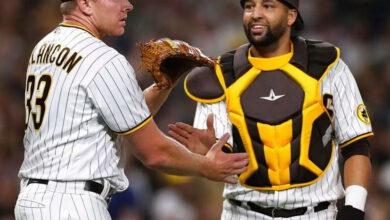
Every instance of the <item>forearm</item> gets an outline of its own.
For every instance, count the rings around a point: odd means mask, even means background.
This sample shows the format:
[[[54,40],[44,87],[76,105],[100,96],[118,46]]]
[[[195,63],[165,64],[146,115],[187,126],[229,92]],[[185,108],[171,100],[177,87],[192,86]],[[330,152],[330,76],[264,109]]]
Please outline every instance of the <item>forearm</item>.
[[[145,98],[146,103],[151,113],[154,115],[158,112],[161,107],[166,100],[170,93],[172,89],[165,89],[167,90],[160,89],[154,84],[147,88],[143,91]]]
[[[208,163],[203,156],[190,152],[189,150],[179,143],[168,137],[164,136],[164,142],[160,146],[158,151],[159,155],[154,158],[155,159],[150,160],[148,166],[153,169],[172,174],[179,175],[187,175],[204,176],[203,172],[208,168],[204,165]]]
[[[346,160],[345,162],[344,169],[344,180],[345,188],[352,185],[358,185],[363,187],[367,189],[368,187],[371,176],[371,164],[370,160],[367,156],[359,155],[354,155]]]
[[[366,200],[368,192],[367,191],[371,175],[371,163],[369,157],[362,155],[355,155],[350,157],[345,161],[344,172],[344,182],[346,190],[345,201],[345,206],[351,206],[364,212]]]
[[[132,147],[134,154],[142,163],[148,167],[173,174],[181,174],[203,176],[202,172],[207,168],[202,166],[206,166],[210,162],[205,160],[205,158],[191,152],[179,143],[169,138],[161,132],[153,121],[151,121],[135,133],[127,136],[126,137]]]

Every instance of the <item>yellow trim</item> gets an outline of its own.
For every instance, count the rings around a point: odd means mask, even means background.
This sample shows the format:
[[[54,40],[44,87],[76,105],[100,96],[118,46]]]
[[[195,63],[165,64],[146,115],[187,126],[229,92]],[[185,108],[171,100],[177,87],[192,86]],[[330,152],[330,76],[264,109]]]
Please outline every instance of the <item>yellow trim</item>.
[[[204,99],[197,97],[190,93],[190,92],[187,86],[187,76],[184,81],[184,90],[187,96],[191,99],[197,102],[207,104],[211,104],[219,102],[225,99],[225,94],[223,93],[224,94],[220,97],[212,99]]]
[[[258,132],[260,137],[264,144],[264,151],[266,163],[267,164],[270,183],[273,185],[284,185],[290,183],[290,175],[291,153],[291,144],[293,132],[292,129],[292,118],[284,123],[275,126],[259,123],[257,123]]]
[[[228,144],[230,143],[225,143],[224,146],[226,146],[230,148],[233,148],[232,145]],[[217,140],[219,140],[218,138]]]
[[[229,116],[230,120],[237,128],[239,133],[246,152],[248,153],[249,157],[249,162],[247,170],[241,174],[240,173],[239,180],[242,185],[252,174],[258,170],[258,165],[250,137],[245,120],[241,115],[233,113],[234,112],[229,112]],[[239,110],[243,110],[241,109],[236,109]]]
[[[240,182],[241,185],[248,188],[256,190],[274,191],[278,191],[291,189],[294,188],[303,187],[311,185],[315,183],[322,178],[322,177],[327,171],[331,165],[334,159],[335,151],[335,146],[333,141],[332,143],[332,150],[331,157],[327,166],[321,174],[315,179],[309,182],[296,184],[288,184],[276,186],[266,187],[255,187],[247,185],[244,181],[241,181],[241,178],[239,178]]]
[[[301,152],[299,161],[302,166],[308,169],[316,175],[320,175],[323,171],[309,159],[309,151],[313,122],[323,113],[327,111],[324,107],[321,94],[319,93],[320,87],[319,81],[318,81],[291,64],[289,64],[281,68],[284,71],[292,78],[299,83],[304,91],[305,95],[303,106],[302,119]],[[331,68],[329,66],[326,71],[328,72]]]
[[[305,93],[305,97],[303,107],[302,105],[303,109],[305,109],[314,104],[320,101],[320,95],[315,91],[318,91],[319,84],[317,80],[308,75],[298,68],[290,64],[288,64],[281,68],[281,69],[293,79],[301,86]]]
[[[121,133],[119,132],[114,132],[120,135],[128,135],[133,133],[141,129],[142,128],[153,119],[153,116],[151,115],[142,122],[131,129],[129,131]]]
[[[235,127],[237,127],[239,133],[246,151],[250,159],[247,171],[246,171],[239,176],[239,180],[242,185],[249,188],[257,190],[284,190],[297,187],[301,187],[310,185],[316,182],[324,175],[331,165],[334,159],[335,149],[334,141],[332,139],[332,146],[330,158],[327,165],[323,170],[310,160],[309,155],[311,136],[314,121],[325,112],[329,115],[323,103],[320,87],[320,82],[329,72],[339,59],[340,52],[337,47],[337,57],[333,63],[329,65],[319,80],[312,77],[298,68],[287,62],[292,58],[293,52],[274,58],[256,58],[249,55],[248,60],[254,66],[225,90],[227,108],[230,120]],[[317,176],[313,181],[295,184],[290,183],[291,148],[292,130],[292,120],[283,123],[275,126],[258,123],[257,127],[260,137],[264,144],[264,155],[266,161],[261,161],[268,165],[268,178],[272,186],[268,187],[254,187],[246,184],[247,179],[252,176],[254,172],[258,172],[259,165],[255,155],[251,138],[249,134],[241,104],[241,95],[257,77],[261,74],[261,70],[274,70],[279,68],[300,85],[305,94],[302,109],[302,122],[300,154],[299,159],[299,164],[304,167]],[[225,86],[222,71],[216,71],[220,81]]]
[[[299,161],[300,165],[311,171],[318,176],[317,178],[309,183],[295,184],[291,185],[289,182],[289,173],[285,169],[281,169],[275,172],[275,166],[279,166],[279,164],[275,163],[273,169],[269,169],[269,176],[271,184],[280,183],[280,185],[269,187],[256,187],[248,186],[244,183],[253,173],[257,171],[258,167],[253,148],[248,132],[249,131],[241,130],[242,128],[246,129],[245,119],[238,119],[239,115],[244,115],[240,101],[240,96],[253,81],[258,76],[262,73],[258,69],[252,68],[226,90],[226,99],[229,115],[233,124],[239,129],[242,138],[244,139],[249,138],[248,142],[243,140],[245,148],[250,157],[250,163],[247,171],[240,175],[239,180],[245,186],[256,189],[265,190],[281,190],[301,186],[306,186],[318,181],[319,177],[325,172],[321,169],[309,159],[309,151],[313,122],[324,112],[321,95],[317,92],[319,89],[319,81],[305,73],[296,67],[290,64],[287,64],[280,68],[283,71],[298,83],[305,92],[305,97],[303,105],[302,120],[301,151]],[[269,161],[275,160],[277,161],[292,153],[285,150],[281,153],[274,151],[267,146],[264,147],[267,166],[271,165]]]
[[[215,66],[215,72],[218,79],[224,91],[226,92],[226,84],[224,78],[222,69],[220,65],[220,57],[219,57],[216,65]]]
[[[309,159],[309,152],[311,137],[313,126],[314,121],[324,112],[322,108],[320,103],[318,103],[308,108],[303,110],[302,119],[302,125],[301,146],[301,150],[299,162],[303,167],[305,167],[318,176],[319,175],[323,172],[320,168]]]
[[[355,142],[364,138],[366,138],[374,135],[374,133],[373,132],[369,132],[369,133],[364,134],[356,137],[352,139],[345,143],[341,144],[340,143],[340,148],[346,147],[347,146]]]
[[[90,30],[86,27],[81,25],[82,24],[76,24],[68,22],[64,22],[60,23],[60,26],[69,27],[78,28],[83,30],[87,32],[96,38],[99,38],[94,32]]]
[[[319,80],[319,81],[320,86],[323,80],[329,73],[331,69],[335,66],[337,62],[339,62],[341,52],[339,48],[335,47],[337,55],[336,58],[333,63],[330,64],[324,73]],[[324,107],[323,97],[321,93],[321,88],[322,87],[318,86],[318,94],[320,98],[322,106],[328,117],[331,121],[332,128],[335,128],[334,123],[334,122],[327,109],[325,105]]]
[[[244,147],[250,158],[250,161],[247,170],[238,177],[241,183],[245,182],[252,174],[258,170],[258,165],[251,140],[245,120],[243,116],[244,114],[241,104],[241,95],[253,81],[261,72],[257,68],[252,68],[242,76],[234,83],[226,89],[225,94],[230,99],[226,99],[226,103],[227,109],[231,123],[236,126],[240,134]]]
[[[370,117],[369,116],[368,111],[365,105],[364,104],[360,104],[357,108],[356,113],[358,117],[358,119],[362,122],[367,125],[370,125],[371,123]],[[367,114],[367,118],[366,118],[362,115],[362,111],[360,110],[364,109],[365,110]]]
[[[233,153],[233,147],[229,144],[227,143],[222,146],[228,148],[231,153]]]
[[[269,71],[278,69],[285,65],[289,63],[289,62],[293,56],[294,48],[292,43],[291,46],[291,50],[289,53],[278,56],[272,57],[271,58],[255,57],[252,56],[250,51],[249,49],[248,56],[248,60],[253,66],[254,67],[260,70]]]

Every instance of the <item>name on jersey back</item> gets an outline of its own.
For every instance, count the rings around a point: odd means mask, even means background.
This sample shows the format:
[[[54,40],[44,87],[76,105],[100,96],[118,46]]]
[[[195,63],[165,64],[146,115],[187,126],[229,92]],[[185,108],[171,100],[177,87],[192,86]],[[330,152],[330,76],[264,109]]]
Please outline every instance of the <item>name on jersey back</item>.
[[[68,73],[73,69],[82,58],[83,57],[76,52],[71,51],[70,48],[66,47],[62,47],[62,45],[58,44],[44,44],[37,50],[40,52],[36,53],[32,53],[29,64],[31,65],[34,64],[53,64],[53,63],[57,66],[61,68]]]

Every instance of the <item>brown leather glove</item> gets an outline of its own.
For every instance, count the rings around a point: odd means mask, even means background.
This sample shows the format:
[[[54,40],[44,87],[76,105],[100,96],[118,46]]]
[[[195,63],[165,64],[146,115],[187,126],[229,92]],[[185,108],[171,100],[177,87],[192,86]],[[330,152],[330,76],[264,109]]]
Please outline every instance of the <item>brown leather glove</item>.
[[[161,89],[170,89],[180,77],[187,73],[193,68],[197,66],[205,66],[214,67],[216,61],[203,54],[198,48],[192,46],[185,42],[178,40],[172,40],[168,38],[164,38],[156,40],[152,40],[146,43],[138,43],[141,53],[141,69],[151,73],[157,86]]]

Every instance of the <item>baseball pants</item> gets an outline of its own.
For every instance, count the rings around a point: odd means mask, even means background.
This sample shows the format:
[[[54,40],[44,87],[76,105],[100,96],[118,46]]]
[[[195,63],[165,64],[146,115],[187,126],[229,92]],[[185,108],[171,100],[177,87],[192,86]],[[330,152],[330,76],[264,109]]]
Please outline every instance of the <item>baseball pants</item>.
[[[336,219],[336,215],[337,211],[335,204],[330,204],[328,208],[319,212],[309,211],[303,215],[291,217],[292,218],[273,218],[269,216],[250,210],[246,209],[242,207],[233,205],[226,200],[224,200],[223,207],[222,215],[221,216],[221,220],[332,220]]]
[[[70,219],[84,220],[89,219],[110,220],[111,218],[107,209],[107,203],[105,199],[108,193],[110,186],[109,182],[104,180],[104,188],[100,196],[96,193],[84,190],[85,182],[64,182],[50,181],[46,184],[34,183],[27,184],[27,180],[21,180],[21,189],[15,207],[15,216],[16,220],[66,220]]]

